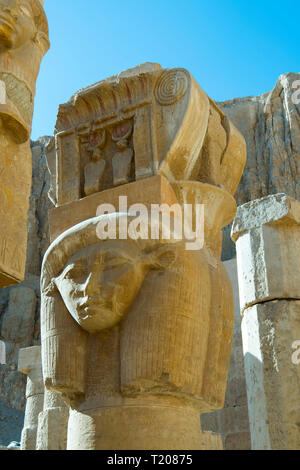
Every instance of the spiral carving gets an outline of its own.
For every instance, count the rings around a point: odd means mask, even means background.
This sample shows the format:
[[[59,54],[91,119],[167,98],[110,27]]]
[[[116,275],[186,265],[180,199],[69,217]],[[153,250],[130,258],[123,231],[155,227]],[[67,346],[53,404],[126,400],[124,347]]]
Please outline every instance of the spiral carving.
[[[185,70],[181,69],[172,69],[163,72],[159,78],[155,90],[155,96],[158,103],[164,106],[172,105],[183,98],[186,93],[188,88],[189,80],[188,74]]]

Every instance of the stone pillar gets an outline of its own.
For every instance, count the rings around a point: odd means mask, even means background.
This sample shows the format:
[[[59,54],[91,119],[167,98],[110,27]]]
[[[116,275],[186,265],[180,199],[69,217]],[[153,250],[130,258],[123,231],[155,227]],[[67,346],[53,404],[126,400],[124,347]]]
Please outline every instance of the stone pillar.
[[[43,408],[44,394],[44,389],[42,373],[41,354],[41,346],[34,346],[29,348],[21,349],[19,353],[19,357],[18,368],[20,372],[27,374],[26,399],[26,405],[24,426],[21,437],[21,450],[36,450],[36,442],[38,421],[38,417]]]
[[[67,442],[67,434],[69,410],[62,398],[61,395],[53,391],[45,389],[44,404],[44,409],[39,415],[38,419],[37,450],[66,450]]]
[[[157,64],[144,64],[80,91],[70,103],[59,108],[55,139],[47,149],[48,166],[51,173],[51,187],[49,195],[56,206],[50,217],[51,245],[45,255],[42,268],[41,334],[44,382],[47,390],[59,392],[70,408],[67,443],[67,450],[136,449],[222,449],[221,437],[202,432],[199,414],[223,408],[233,332],[233,296],[229,277],[220,259],[223,227],[232,220],[237,210],[233,196],[241,176],[246,157],[244,139],[198,85],[189,72],[183,69],[164,70]],[[106,226],[112,228],[111,236],[105,236]],[[193,210],[184,214],[186,206]],[[190,238],[192,226],[196,233]]]
[[[1,157],[0,166],[0,288],[15,284],[24,279],[26,258],[28,213],[32,173],[32,156],[30,146],[30,139],[36,83],[41,61],[50,46],[47,20],[41,0],[28,0],[28,7],[23,8],[21,4],[13,0],[0,0],[0,152]]]
[[[247,203],[239,207],[232,229],[232,238],[236,242],[240,299],[242,318],[242,331],[248,402],[252,449],[300,449],[300,365],[293,358],[294,348],[300,339],[300,203],[280,193]]]

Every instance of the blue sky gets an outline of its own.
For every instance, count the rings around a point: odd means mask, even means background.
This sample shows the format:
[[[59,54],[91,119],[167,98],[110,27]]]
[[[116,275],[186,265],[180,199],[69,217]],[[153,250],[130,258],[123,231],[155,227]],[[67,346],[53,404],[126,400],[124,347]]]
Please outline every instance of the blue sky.
[[[274,1],[264,0],[233,1],[229,0],[150,0],[146,2],[135,0],[45,0],[45,8],[49,21],[51,48],[43,60],[37,86],[32,135],[32,139],[53,134],[58,105],[68,100],[74,92],[83,87],[144,62],[157,62],[166,67],[183,67],[188,69],[206,92],[217,101],[238,97],[261,94],[272,89],[279,75],[288,72],[300,72],[300,7],[299,0]]]

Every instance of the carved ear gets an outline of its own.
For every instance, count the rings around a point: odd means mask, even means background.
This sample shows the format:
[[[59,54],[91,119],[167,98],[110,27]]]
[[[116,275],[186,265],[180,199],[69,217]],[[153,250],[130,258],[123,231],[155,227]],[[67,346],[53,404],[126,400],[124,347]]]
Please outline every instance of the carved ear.
[[[176,248],[172,246],[168,245],[160,247],[153,252],[152,251],[151,256],[152,266],[157,269],[163,269],[163,270],[167,269],[172,266],[175,262],[177,258]]]

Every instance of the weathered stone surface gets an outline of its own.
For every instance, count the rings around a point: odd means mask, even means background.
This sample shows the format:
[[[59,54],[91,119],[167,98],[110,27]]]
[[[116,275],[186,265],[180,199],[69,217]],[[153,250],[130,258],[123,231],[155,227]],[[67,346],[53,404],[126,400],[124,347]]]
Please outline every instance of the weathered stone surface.
[[[45,389],[43,411],[39,414],[38,421],[38,426],[36,442],[36,450],[66,450],[67,446],[67,435],[68,427],[69,409],[59,393]]]
[[[63,232],[81,222],[96,215],[98,207],[102,204],[110,204],[115,207],[115,210],[123,212],[128,210],[132,204],[136,204],[143,203],[149,211],[152,204],[168,204],[168,206],[178,203],[175,193],[165,177],[158,175],[148,179],[138,181],[136,185],[128,184],[94,194],[90,196],[56,208],[50,211],[49,216],[50,236],[50,240],[53,241]],[[119,201],[120,196],[127,198],[121,208]]]
[[[224,445],[225,449],[230,450],[250,450],[251,448],[251,444],[250,433],[248,432],[237,432],[239,433],[230,434],[226,435]]]
[[[224,113],[233,123],[245,138],[247,146],[247,159],[245,169],[235,196],[238,206],[252,200],[277,193],[284,193],[293,198],[300,199],[300,181],[299,177],[300,145],[300,104],[294,103],[292,98],[296,91],[292,86],[294,82],[300,79],[300,74],[288,73],[280,76],[273,90],[260,96],[254,97],[239,98],[228,101],[217,103]],[[223,260],[229,259],[235,256],[235,247],[230,238],[230,227],[224,229]]]
[[[32,167],[29,137],[30,137],[35,91],[35,82],[39,71],[40,63],[49,46],[47,20],[42,6],[39,0],[26,0],[22,6],[14,0],[1,0],[0,5],[0,43],[1,47],[0,58],[0,84],[2,92],[0,106],[0,151],[1,155],[0,174],[0,288],[12,285],[24,279],[26,257],[27,235],[27,214],[29,206]]]
[[[236,211],[234,193],[242,173],[245,160],[245,144],[241,135],[184,69],[163,70],[156,64],[145,64],[80,91],[67,104],[60,107],[56,127],[56,167],[52,145],[48,149],[48,165],[52,172],[51,179],[56,186],[49,191],[57,206],[52,219],[56,225],[56,237],[45,254],[42,269],[42,297],[41,316],[43,375],[47,390],[60,393],[70,406],[67,449],[218,449],[222,447],[220,436],[202,432],[198,414],[223,407],[233,331],[233,308],[232,289],[225,269],[220,261],[221,228],[231,221]],[[116,206],[106,214],[95,216],[89,203],[111,203],[119,194],[130,197],[130,202],[146,203],[146,212],[150,203],[177,202],[180,209],[187,203],[194,208],[196,203],[205,205],[204,225],[204,239],[198,249],[188,249],[186,234],[178,238],[170,227],[170,237],[163,236],[163,221],[157,221],[158,237],[152,235],[151,219],[146,214],[147,236],[129,236],[136,217],[128,210],[122,211]],[[99,226],[114,224],[117,232],[107,239],[99,234]],[[190,220],[195,222],[199,216],[194,209]],[[51,418],[51,408],[47,416],[40,415],[41,420]],[[70,218],[62,216],[72,208]]]
[[[40,346],[31,346],[33,347],[21,349],[19,352],[18,361],[18,370],[23,373],[27,375],[29,374],[38,367],[41,363],[41,353]]]
[[[67,450],[67,430],[68,426],[69,410],[65,407],[61,407],[51,408],[44,411],[39,414],[38,423],[37,450]]]
[[[224,262],[232,284],[234,295],[234,333],[230,363],[229,367],[224,408],[215,412],[201,415],[201,423],[203,431],[209,431],[222,436],[223,444],[225,450],[233,450],[237,449],[244,450],[249,450],[251,447],[247,401],[243,353],[241,327],[241,320],[239,300],[238,283],[236,259],[232,259]]]
[[[36,307],[36,295],[33,289],[21,285],[19,288],[10,288],[8,306],[2,322],[1,337],[6,346],[6,365],[0,365],[0,394],[2,404],[10,408],[21,409],[24,405],[25,380],[17,370],[18,358],[18,353],[19,349],[30,345],[33,339],[35,321]]]
[[[252,449],[270,449],[293,450],[300,449],[300,381],[299,376],[300,364],[293,364],[292,359],[293,350],[291,345],[300,338],[300,301],[278,300],[255,305],[245,310],[242,325],[244,351],[250,426],[251,433]]]
[[[43,138],[32,144],[33,169],[32,174],[32,188],[30,200],[30,207],[28,217],[28,241],[25,279],[19,286],[1,289],[0,294],[0,339],[3,339],[2,325],[12,325],[9,328],[5,327],[6,334],[10,339],[5,341],[8,358],[6,365],[0,365],[0,442],[6,445],[13,440],[20,440],[24,417],[26,377],[17,370],[17,358],[19,348],[39,344],[40,332],[39,312],[40,304],[40,267],[43,254],[49,243],[48,224],[47,214],[50,207],[53,207],[47,196],[49,188],[49,177],[47,169],[44,147],[50,139]],[[28,301],[25,305],[22,292],[26,292]],[[21,326],[21,331],[17,329],[17,325]],[[34,303],[35,307],[33,312]]]
[[[300,339],[300,272],[299,268],[300,252],[300,226],[300,202],[280,193],[247,203],[240,207],[236,219],[233,224],[232,235],[236,241],[240,297],[241,301],[243,344],[252,449],[300,449],[300,398],[299,365],[292,362],[292,344]]]
[[[49,148],[49,165],[53,187],[49,191],[57,206],[72,202],[91,194],[159,174],[171,181],[184,181],[191,180],[223,187],[229,194],[234,194],[242,174],[246,158],[245,142],[239,132],[216,105],[206,95],[187,70],[178,68],[163,70],[160,65],[147,63],[99,82],[76,93],[69,102],[60,106],[55,131],[55,153],[52,144]],[[56,152],[57,167],[54,162]],[[55,167],[58,171],[54,177]]]
[[[247,160],[245,170],[235,196],[238,205],[275,193],[285,193],[295,199],[300,199],[299,163],[300,159],[300,104],[294,103],[292,98],[296,91],[292,86],[295,81],[300,79],[300,74],[288,73],[280,76],[273,90],[258,97],[239,98],[217,104],[239,130],[245,138],[247,146]]]
[[[36,446],[38,422],[39,413],[43,411],[44,395],[44,388],[42,372],[41,353],[41,346],[34,346],[29,348],[21,349],[19,353],[18,370],[27,375],[26,398],[26,405],[24,425],[21,437],[21,450],[36,450]]]
[[[292,225],[296,225],[300,224],[300,203],[283,193],[272,195],[246,203],[239,207],[233,223],[232,236],[235,241],[246,231],[259,227],[266,224],[280,225],[285,224]]]
[[[24,411],[6,407],[0,404],[0,439],[3,444],[7,445],[13,440],[20,442],[21,438],[21,432],[23,427],[24,417]],[[19,385],[16,383],[16,387]],[[23,389],[21,386],[21,392]]]
[[[287,74],[279,78],[276,93],[272,92],[258,97],[242,98],[217,104],[234,123],[246,139],[248,156],[245,171],[236,196],[239,205],[255,198],[278,192],[284,192],[293,197],[299,198],[299,183],[297,179],[297,173],[293,172],[294,164],[299,158],[299,146],[297,147],[295,137],[300,136],[299,121],[297,114],[299,106],[294,106],[289,96],[295,91],[291,89],[292,81],[299,79],[299,74]],[[27,279],[26,283],[38,293],[39,275],[41,254],[47,245],[47,210],[52,206],[47,200],[46,192],[49,186],[44,157],[38,157],[38,162],[34,162],[34,178],[31,202],[30,223],[30,254],[27,261]],[[231,375],[243,374],[243,364],[241,340],[234,339],[232,356],[228,380],[236,385],[228,386],[226,402],[230,408],[230,403],[234,403],[233,408],[238,403],[246,403],[245,386],[241,386],[241,381],[231,380]],[[22,412],[12,409],[8,409],[0,406],[0,416],[7,419],[0,422],[0,438],[8,433],[8,438],[1,442],[7,443],[14,439],[18,440],[22,426],[21,418]],[[237,442],[236,448],[242,448],[244,444],[249,445],[248,435],[241,433],[228,434],[224,444],[225,448],[232,448]],[[8,289],[3,289],[0,295],[0,328],[3,315],[7,308],[8,296]],[[224,259],[232,258],[234,254],[234,243],[224,250]],[[214,424],[210,428],[205,425],[204,429],[210,429],[222,433],[221,427],[217,428]],[[271,107],[264,109],[268,95],[271,99]],[[19,400],[13,400],[14,406],[20,402],[20,398],[25,392],[19,393]],[[38,320],[36,323],[35,338],[39,335]],[[230,236],[230,229],[227,229],[228,237],[224,236],[226,244]],[[15,390],[20,386],[16,381],[13,385]],[[269,150],[273,159],[268,159]],[[286,131],[286,138],[282,131],[283,127]],[[293,135],[293,145],[289,144]],[[41,143],[37,147],[41,153]],[[26,390],[23,383],[21,390]],[[240,421],[241,430],[244,422]],[[281,176],[278,169],[283,172]]]
[[[292,199],[283,194],[276,194],[257,200],[252,201],[239,207],[232,229],[232,238],[236,241],[241,311],[255,303],[276,299],[300,299],[300,202]]]

